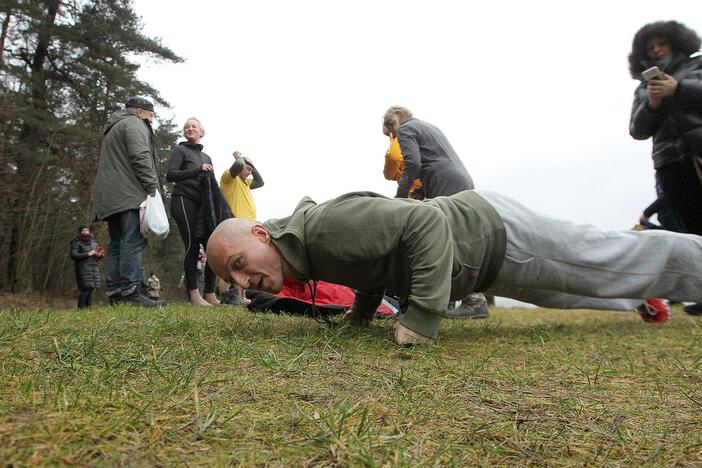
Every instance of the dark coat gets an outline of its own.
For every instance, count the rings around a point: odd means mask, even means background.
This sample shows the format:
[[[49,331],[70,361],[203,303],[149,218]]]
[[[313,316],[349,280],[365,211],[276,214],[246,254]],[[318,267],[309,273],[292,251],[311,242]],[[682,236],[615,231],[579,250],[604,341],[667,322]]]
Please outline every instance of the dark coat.
[[[398,182],[396,197],[403,198],[407,197],[415,179],[419,178],[422,184],[422,188],[427,198],[433,198],[439,196],[449,196],[465,190],[474,188],[473,181],[459,157],[444,134],[436,127],[428,123],[415,118],[411,118],[400,125],[398,133],[398,138],[404,161],[404,166],[401,178]]]
[[[100,275],[96,256],[89,256],[89,251],[97,249],[97,244],[93,238],[88,242],[84,241],[80,236],[76,236],[70,243],[70,255],[75,263],[75,272],[78,289],[94,288],[96,289],[100,287]]]
[[[655,110],[648,107],[647,83],[641,82],[635,93],[630,122],[630,135],[640,141],[653,137],[652,154],[655,169],[679,161],[696,154],[702,154],[702,57],[690,59],[683,56],[682,60],[677,60],[665,71],[679,80],[675,95],[664,98],[660,108]]]
[[[659,168],[697,154],[702,154],[702,57],[689,58],[690,54],[696,52],[700,46],[700,38],[693,32],[676,21],[653,23],[645,26],[636,34],[629,58],[629,66],[632,77],[641,81],[635,92],[630,121],[630,135],[639,141],[653,137],[652,154],[655,169]],[[679,82],[674,96],[665,97],[660,107],[655,110],[648,106],[647,84],[641,77],[641,71],[656,65]],[[650,61],[646,54],[645,45],[652,36],[664,37],[670,41],[673,52],[670,56],[659,62]]]

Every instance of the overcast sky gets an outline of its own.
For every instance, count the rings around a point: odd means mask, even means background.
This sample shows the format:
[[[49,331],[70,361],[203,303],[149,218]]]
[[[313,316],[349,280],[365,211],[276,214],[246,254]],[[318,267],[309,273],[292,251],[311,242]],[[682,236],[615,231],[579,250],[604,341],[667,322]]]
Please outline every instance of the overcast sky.
[[[218,177],[231,163],[234,149],[253,159],[266,184],[254,192],[260,220],[288,215],[304,194],[321,201],[349,191],[370,190],[393,197],[397,183],[383,179],[382,171],[388,140],[381,132],[382,113],[391,105],[405,105],[419,118],[437,125],[447,135],[478,187],[514,196],[530,207],[553,216],[615,229],[630,229],[644,207],[655,198],[650,141],[633,141],[627,130],[635,82],[628,74],[627,57],[634,33],[648,21],[676,19],[702,34],[702,1],[491,1],[487,2],[423,1],[224,1],[135,0],[135,8],[145,24],[145,32],[187,59],[182,65],[149,64],[139,75],[158,89],[172,107],[156,110],[182,126],[187,116],[198,116],[206,126],[205,151],[212,157]]]

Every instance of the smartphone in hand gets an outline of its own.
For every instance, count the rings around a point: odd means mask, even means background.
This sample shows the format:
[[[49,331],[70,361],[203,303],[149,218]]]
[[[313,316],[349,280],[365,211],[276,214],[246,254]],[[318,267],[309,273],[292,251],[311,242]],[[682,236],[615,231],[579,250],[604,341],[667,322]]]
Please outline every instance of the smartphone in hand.
[[[642,78],[647,82],[648,82],[653,79],[661,79],[663,75],[663,73],[659,68],[658,66],[654,66],[645,70],[641,73]]]

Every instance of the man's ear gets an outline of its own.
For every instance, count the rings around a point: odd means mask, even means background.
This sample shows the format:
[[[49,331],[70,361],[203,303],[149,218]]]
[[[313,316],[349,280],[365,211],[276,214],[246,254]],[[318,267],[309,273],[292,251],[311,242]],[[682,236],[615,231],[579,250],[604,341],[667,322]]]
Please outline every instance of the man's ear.
[[[266,229],[263,225],[257,223],[252,226],[251,231],[254,236],[264,242],[268,243],[270,240],[270,235]]]

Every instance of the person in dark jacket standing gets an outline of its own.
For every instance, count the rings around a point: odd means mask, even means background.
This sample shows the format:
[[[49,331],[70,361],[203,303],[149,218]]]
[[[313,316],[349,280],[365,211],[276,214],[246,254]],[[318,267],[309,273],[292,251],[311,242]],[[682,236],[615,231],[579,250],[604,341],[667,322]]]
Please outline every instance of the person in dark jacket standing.
[[[127,99],[124,110],[117,111],[110,116],[104,128],[104,135],[101,145],[92,209],[94,221],[107,221],[110,241],[105,258],[105,280],[110,304],[125,303],[148,307],[163,305],[146,297],[141,291],[139,286],[143,280],[142,267],[142,254],[147,242],[140,231],[139,205],[160,188],[156,167],[156,151],[151,124],[154,118],[154,107],[150,101],[140,96]]]
[[[91,306],[92,302],[92,295],[94,290],[100,287],[100,275],[98,265],[98,260],[104,256],[102,249],[98,247],[91,232],[88,225],[81,225],[78,231],[78,235],[70,242],[70,257],[75,263],[75,273],[77,285],[79,292],[77,308],[87,308]]]
[[[205,134],[205,129],[199,119],[191,117],[184,123],[183,134],[187,141],[179,143],[173,150],[167,172],[167,181],[176,183],[171,198],[171,212],[177,224],[186,249],[183,264],[186,284],[190,302],[197,305],[207,306],[220,303],[215,294],[216,278],[209,265],[205,264],[204,298],[198,287],[198,257],[201,245],[206,246],[209,235],[221,219],[232,217],[231,211],[223,197],[214,176],[212,160],[203,150],[203,145],[199,143]]]
[[[421,192],[425,198],[433,198],[437,196],[449,196],[475,187],[473,181],[459,157],[441,130],[427,122],[414,118],[410,110],[400,106],[392,106],[386,112],[383,119],[383,133],[387,136],[398,139],[404,163],[402,174],[399,181],[396,196],[398,198],[407,198],[411,194],[415,178],[421,181]],[[453,318],[485,318],[489,316],[487,298],[481,293],[475,293],[461,299],[461,306],[447,310],[447,315]]]
[[[701,39],[695,32],[677,21],[660,21],[645,25],[635,34],[629,58],[630,76],[641,81],[635,92],[630,122],[630,133],[633,138],[640,140],[652,138],[652,154],[654,167],[663,192],[682,224],[685,232],[702,235],[702,166],[695,159],[702,156],[702,57],[689,57],[700,49]],[[656,65],[663,73],[658,77],[647,80],[642,76],[642,72]],[[685,310],[693,314],[702,314],[702,304]]]

